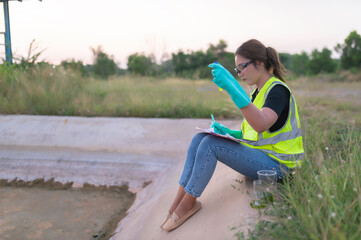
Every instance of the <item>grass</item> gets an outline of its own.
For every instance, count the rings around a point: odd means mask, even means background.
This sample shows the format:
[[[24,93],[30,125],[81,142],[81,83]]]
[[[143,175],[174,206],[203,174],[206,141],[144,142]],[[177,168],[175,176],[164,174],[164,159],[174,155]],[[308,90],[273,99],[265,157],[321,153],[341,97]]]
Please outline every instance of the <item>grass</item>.
[[[230,100],[217,90],[219,89],[213,85],[210,80],[187,80],[174,78],[164,79],[141,77],[115,77],[106,81],[92,78],[85,78],[74,72],[65,71],[61,68],[54,69],[50,67],[44,68],[36,67],[25,72],[14,70],[10,76],[0,69],[0,113],[5,114],[55,115],[79,116],[138,117],[177,118],[208,118],[212,112],[217,112],[219,117],[234,117],[238,115],[236,108]]]
[[[253,230],[248,233],[248,239],[333,239],[341,240],[358,239],[361,234],[361,157],[360,149],[361,127],[341,125],[335,126],[329,122],[314,121],[307,124],[305,135],[306,157],[302,168],[295,171],[292,180],[280,186],[278,200],[272,209],[264,214],[269,216],[272,220],[261,220]]]
[[[358,239],[361,234],[361,110],[361,81],[356,77],[342,73],[349,79],[345,82],[338,76],[324,76],[299,79],[289,82],[297,101],[302,124],[305,150],[305,160],[302,168],[294,171],[293,180],[280,186],[278,199],[272,209],[262,213],[269,215],[268,220],[262,220],[249,233],[239,232],[234,235],[239,239],[275,239],[333,239],[341,240]],[[209,118],[211,112],[220,117],[229,118],[241,116],[227,94],[219,91],[210,80],[159,79],[143,77],[115,77],[106,81],[82,77],[78,74],[58,68],[35,68],[23,71],[0,68],[0,114],[20,114],[86,116],[179,118]]]

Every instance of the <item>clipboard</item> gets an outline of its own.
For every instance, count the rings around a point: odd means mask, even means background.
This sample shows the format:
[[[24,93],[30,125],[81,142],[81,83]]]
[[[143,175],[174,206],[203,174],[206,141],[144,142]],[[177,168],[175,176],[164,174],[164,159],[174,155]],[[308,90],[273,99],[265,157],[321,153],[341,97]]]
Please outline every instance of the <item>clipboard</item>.
[[[245,142],[244,140],[240,139],[238,139],[232,136],[227,133],[226,135],[219,134],[214,131],[214,128],[203,129],[198,127],[196,127],[196,129],[202,132],[206,133],[220,137],[232,140],[233,141],[240,143],[241,142]]]

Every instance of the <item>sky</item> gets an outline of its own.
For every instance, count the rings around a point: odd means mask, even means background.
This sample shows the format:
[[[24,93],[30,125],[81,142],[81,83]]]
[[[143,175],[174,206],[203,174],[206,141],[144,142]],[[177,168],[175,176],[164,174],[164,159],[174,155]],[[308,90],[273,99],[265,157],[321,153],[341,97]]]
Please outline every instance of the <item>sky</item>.
[[[227,41],[227,51],[234,52],[238,46],[249,39],[256,38],[268,46],[274,47],[278,52],[285,52],[293,54],[304,51],[308,53],[315,49],[321,49],[325,47],[333,50],[337,43],[343,43],[350,32],[355,30],[361,35],[361,0],[256,0],[185,0],[181,1],[161,0],[45,0],[41,2],[36,0],[23,0],[22,2],[14,1],[9,1],[12,49],[13,55],[18,57],[27,56],[27,52],[33,38],[39,50],[45,49],[39,59],[58,65],[62,60],[79,60],[87,64],[92,64],[93,60],[92,48],[102,47],[104,52],[113,57],[116,63],[122,67],[126,67],[128,56],[135,53],[154,54],[159,62],[164,55],[169,57],[180,50],[187,51],[206,50],[210,44],[216,45],[221,39]],[[5,27],[2,8],[0,11],[0,31],[4,31]],[[0,46],[0,57],[5,58],[4,47]],[[4,39],[0,37],[0,43],[4,43]]]

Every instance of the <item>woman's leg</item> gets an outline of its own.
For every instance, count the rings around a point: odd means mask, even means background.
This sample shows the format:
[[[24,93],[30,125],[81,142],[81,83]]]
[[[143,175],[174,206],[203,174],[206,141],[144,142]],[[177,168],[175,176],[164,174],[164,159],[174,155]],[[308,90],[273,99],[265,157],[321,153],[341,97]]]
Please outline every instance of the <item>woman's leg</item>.
[[[181,201],[185,194],[184,188],[181,186],[180,185],[176,196],[169,210],[170,214],[171,212],[172,214],[177,207]]]
[[[183,170],[179,183],[180,185],[176,196],[169,210],[170,213],[173,213],[185,195],[184,186],[186,186],[190,178],[192,173],[195,160],[196,152],[197,154],[198,147],[203,138],[209,135],[210,134],[201,133],[197,133],[193,138],[188,148],[187,156]]]
[[[196,156],[198,151],[199,151],[199,146],[203,140],[204,138],[209,136],[209,134],[205,133],[197,133],[193,138],[188,148],[188,150],[187,155],[182,174],[179,181],[179,184],[184,188],[187,184],[192,174]]]
[[[191,176],[184,189],[186,193],[194,197],[199,197],[204,190],[213,174],[218,160],[240,173],[252,179],[258,179],[257,172],[259,170],[275,170],[279,178],[283,178],[286,174],[284,170],[280,168],[280,164],[261,151],[251,148],[230,140],[210,135],[208,136],[204,137],[200,143],[195,157],[195,161]]]
[[[218,160],[240,173],[253,179],[258,179],[257,172],[259,170],[275,170],[277,173],[279,178],[282,178],[285,174],[285,170],[280,168],[280,164],[273,160],[266,154],[258,150],[250,148],[230,140],[206,134],[197,134],[194,138],[188,152],[187,158],[181,178],[179,182],[181,186],[176,198],[173,203],[172,207],[178,206],[174,210],[180,218],[190,209],[192,208],[197,197],[201,195],[207,185],[213,174]],[[183,198],[180,197],[184,194]]]

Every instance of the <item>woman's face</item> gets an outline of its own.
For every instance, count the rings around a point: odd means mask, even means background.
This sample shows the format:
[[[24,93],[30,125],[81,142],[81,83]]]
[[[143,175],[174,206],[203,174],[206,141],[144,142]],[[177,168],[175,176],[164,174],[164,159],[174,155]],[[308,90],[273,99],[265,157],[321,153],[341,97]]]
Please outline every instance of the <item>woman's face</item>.
[[[255,67],[256,62],[254,62],[250,63],[251,60],[243,57],[243,56],[237,54],[236,56],[235,54],[235,64],[239,71],[238,75],[246,84],[250,86],[258,83],[261,78],[261,73],[258,68]]]

